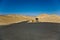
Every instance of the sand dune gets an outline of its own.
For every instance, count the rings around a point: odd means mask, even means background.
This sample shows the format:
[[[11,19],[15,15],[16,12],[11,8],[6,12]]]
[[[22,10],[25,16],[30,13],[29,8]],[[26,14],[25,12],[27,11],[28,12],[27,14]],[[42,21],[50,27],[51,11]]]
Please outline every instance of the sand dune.
[[[33,22],[31,21],[36,22],[35,18],[39,18],[39,20],[37,21],[42,22],[51,22],[60,23],[60,16],[56,15],[51,15],[45,14],[37,15],[36,17],[32,16],[21,15],[11,14],[9,15],[0,15],[0,25],[4,25],[9,24],[16,23],[24,21],[30,21],[27,23]]]
[[[17,15],[0,15],[0,25],[11,24],[12,23],[16,23],[29,20],[32,20],[32,18],[27,16]]]
[[[43,14],[36,17],[39,18],[39,22],[51,22],[60,23],[60,16],[56,15],[53,15]]]

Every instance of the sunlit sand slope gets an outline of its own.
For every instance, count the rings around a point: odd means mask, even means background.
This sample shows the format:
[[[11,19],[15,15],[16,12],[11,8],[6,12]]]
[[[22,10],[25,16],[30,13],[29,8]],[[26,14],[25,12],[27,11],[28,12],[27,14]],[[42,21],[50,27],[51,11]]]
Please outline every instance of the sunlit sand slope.
[[[32,16],[32,18],[28,16],[18,15],[0,15],[0,25],[4,25],[8,24],[21,22],[24,21],[32,20],[33,18]]]
[[[46,14],[42,14],[36,17],[40,19],[37,21],[42,22],[51,22],[60,23],[60,16],[56,15],[50,15]]]
[[[60,23],[60,16],[56,15],[53,15],[43,14],[35,16],[31,16],[21,15],[11,14],[13,15],[0,15],[0,25],[7,25],[5,24],[9,25],[8,24],[16,23],[24,21],[28,21],[28,23],[32,22],[32,23],[36,22],[36,19],[34,18],[38,18],[38,22],[49,22]]]

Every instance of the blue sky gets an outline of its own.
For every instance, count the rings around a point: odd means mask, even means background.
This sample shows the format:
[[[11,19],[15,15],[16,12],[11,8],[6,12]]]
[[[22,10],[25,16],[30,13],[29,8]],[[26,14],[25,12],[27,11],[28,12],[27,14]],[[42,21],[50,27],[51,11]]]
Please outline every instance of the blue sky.
[[[20,14],[33,15],[38,15],[44,13],[51,14],[54,13],[52,14],[56,14],[60,15],[60,0],[0,0],[0,14]]]

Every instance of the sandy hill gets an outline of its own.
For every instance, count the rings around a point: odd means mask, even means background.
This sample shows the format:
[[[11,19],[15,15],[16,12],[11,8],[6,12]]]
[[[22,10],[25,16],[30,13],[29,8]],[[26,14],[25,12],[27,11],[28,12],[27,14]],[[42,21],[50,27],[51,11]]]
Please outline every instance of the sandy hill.
[[[0,15],[0,25],[8,24],[21,22],[23,21],[32,20],[33,18],[33,17],[21,15]]]
[[[36,22],[35,18],[36,18],[40,19],[37,21],[42,22],[51,22],[60,23],[60,16],[56,15],[52,14],[54,15],[42,14],[35,17],[34,16],[30,16],[22,15],[11,14],[9,15],[0,15],[0,25],[4,25],[14,23],[22,22],[23,21]]]
[[[44,14],[42,14],[36,17],[39,18],[39,22],[51,22],[60,23],[60,16],[56,15],[52,14],[54,15],[50,14],[52,15]]]

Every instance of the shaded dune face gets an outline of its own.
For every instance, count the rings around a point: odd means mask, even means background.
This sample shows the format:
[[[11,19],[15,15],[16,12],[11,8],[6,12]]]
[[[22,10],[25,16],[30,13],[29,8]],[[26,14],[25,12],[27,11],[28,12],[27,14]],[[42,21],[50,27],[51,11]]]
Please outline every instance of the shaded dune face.
[[[58,23],[49,23],[45,22],[37,23],[27,23],[27,21],[19,23],[9,25],[2,27],[1,25],[0,29],[0,33],[1,37],[0,35],[1,38],[0,39],[3,40],[59,40],[60,38],[60,24]]]

